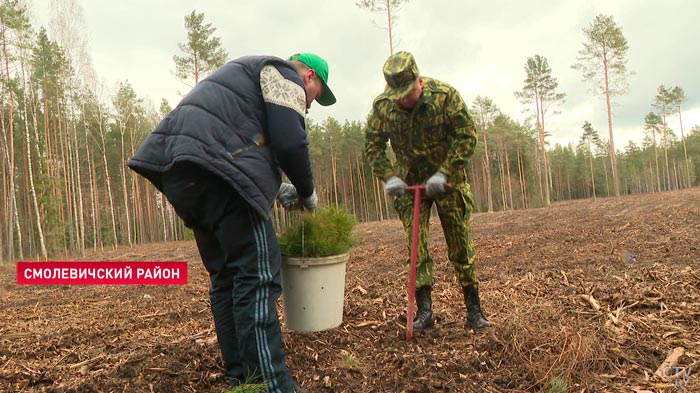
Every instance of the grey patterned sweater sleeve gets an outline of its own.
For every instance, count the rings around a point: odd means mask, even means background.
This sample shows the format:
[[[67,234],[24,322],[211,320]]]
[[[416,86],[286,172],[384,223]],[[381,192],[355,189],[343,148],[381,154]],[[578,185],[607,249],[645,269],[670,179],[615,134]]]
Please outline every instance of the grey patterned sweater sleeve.
[[[313,174],[310,160],[307,135],[305,129],[306,93],[304,84],[297,72],[293,69],[268,65],[263,68],[260,75],[262,93],[266,108],[267,130],[268,144],[276,156],[280,167],[296,188],[300,197],[305,198],[311,195],[314,191]]]

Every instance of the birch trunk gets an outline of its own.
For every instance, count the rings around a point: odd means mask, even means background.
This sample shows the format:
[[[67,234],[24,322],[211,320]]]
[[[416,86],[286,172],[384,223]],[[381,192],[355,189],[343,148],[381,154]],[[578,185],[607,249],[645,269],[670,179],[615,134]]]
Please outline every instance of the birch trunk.
[[[126,160],[124,146],[124,126],[122,125],[120,130],[121,136],[120,140],[121,152],[121,158],[119,167],[122,183],[122,189],[124,205],[124,208],[126,223],[125,227],[127,232],[127,244],[131,247],[133,246],[132,237],[131,220],[129,204],[129,198],[126,177],[125,164]]]
[[[27,149],[27,153],[28,173],[30,192],[35,215],[37,231],[39,239],[41,256],[45,259],[48,258],[44,234],[43,231],[41,215],[36,194],[36,190],[34,182],[33,170],[33,163],[31,151],[32,151],[32,146],[29,129],[29,119],[27,111],[27,105],[25,105],[24,118],[25,116],[25,137]],[[33,123],[36,127],[36,122]],[[23,73],[23,80],[24,78],[24,71]]]
[[[19,258],[23,259],[23,252],[22,235],[17,208],[17,202],[14,178],[15,178],[14,155],[14,92],[9,88],[9,101],[7,102],[9,106],[9,114],[7,119],[4,118],[5,110],[0,110],[3,116],[1,118],[4,143],[5,149],[4,149],[7,162],[9,185],[9,215],[11,218],[8,222],[8,248],[10,252],[10,260],[14,259],[14,246],[13,223],[17,232],[17,237]],[[2,75],[5,80],[10,81],[10,70],[6,39],[3,39],[3,54],[5,61]],[[2,103],[5,103],[5,88],[3,83]],[[7,130],[5,127],[6,121],[9,127],[9,139]],[[5,32],[3,30],[3,37]]]
[[[110,215],[112,228],[113,240],[113,248],[116,248],[118,244],[115,209],[112,191],[111,181],[107,156],[105,135],[106,131],[104,128],[104,121],[101,108],[99,110],[99,133],[101,145],[102,161],[103,161],[105,176],[105,181],[107,189],[107,194],[109,202]]]
[[[74,182],[75,186],[77,216],[76,225],[78,238],[77,241],[78,250],[81,255],[85,255],[85,231],[84,208],[82,186],[81,162],[79,153],[78,132],[75,121],[72,122],[73,134],[73,141],[74,145],[73,150],[75,169],[75,178]],[[73,116],[76,116],[74,109],[73,111]]]

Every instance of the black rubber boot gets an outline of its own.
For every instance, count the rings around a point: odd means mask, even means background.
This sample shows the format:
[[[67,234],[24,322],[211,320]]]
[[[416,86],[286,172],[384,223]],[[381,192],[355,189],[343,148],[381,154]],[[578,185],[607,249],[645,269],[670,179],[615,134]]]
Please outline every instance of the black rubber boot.
[[[413,321],[413,330],[422,330],[430,328],[434,326],[433,314],[432,310],[431,287],[429,286],[424,286],[417,289],[415,294],[418,307],[416,315]]]
[[[462,287],[464,297],[467,310],[466,327],[477,329],[490,327],[491,323],[486,318],[481,308],[479,295],[478,292],[478,287],[474,286],[467,287]]]

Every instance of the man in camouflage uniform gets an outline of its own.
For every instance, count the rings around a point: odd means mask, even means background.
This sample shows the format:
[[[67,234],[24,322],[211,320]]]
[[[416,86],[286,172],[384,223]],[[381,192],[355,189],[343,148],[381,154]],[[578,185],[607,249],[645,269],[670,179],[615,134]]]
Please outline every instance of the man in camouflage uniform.
[[[465,169],[474,151],[477,139],[474,124],[459,93],[450,85],[434,79],[420,76],[414,57],[409,52],[399,52],[388,58],[383,67],[384,76],[387,83],[386,90],[374,100],[366,131],[366,153],[374,174],[386,182],[385,189],[388,195],[395,196],[394,206],[403,224],[410,251],[413,219],[413,196],[404,192],[407,185],[426,185],[425,196],[421,203],[416,288],[417,311],[412,327],[418,331],[434,326],[431,295],[433,280],[433,261],[428,252],[428,234],[431,205],[436,205],[448,248],[448,255],[462,289],[467,309],[466,328],[482,328],[491,326],[481,309],[474,263],[476,253],[470,231],[469,220],[473,205],[473,198],[466,176]],[[392,164],[385,153],[389,141],[398,159]]]

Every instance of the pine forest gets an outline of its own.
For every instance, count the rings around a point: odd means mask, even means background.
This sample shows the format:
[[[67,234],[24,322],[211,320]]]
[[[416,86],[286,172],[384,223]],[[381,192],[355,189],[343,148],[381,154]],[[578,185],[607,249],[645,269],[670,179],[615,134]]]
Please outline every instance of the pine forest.
[[[86,68],[80,45],[71,47],[60,27],[52,35],[43,27],[31,26],[23,1],[3,1],[0,10],[0,258],[5,262],[27,259],[46,259],[127,245],[184,239],[191,236],[162,195],[152,185],[127,168],[126,163],[140,144],[171,108],[165,99],[158,105],[138,95],[126,80],[112,91],[99,84],[93,72]],[[565,92],[557,92],[557,84],[546,58],[538,55],[524,60],[526,80],[522,90],[515,95],[534,110],[524,123],[500,111],[496,103],[486,96],[464,97],[477,128],[479,143],[467,169],[478,213],[544,207],[555,201],[671,191],[700,186],[700,126],[691,124],[686,130],[668,128],[668,122],[682,115],[685,93],[681,87],[659,86],[658,95],[649,99],[654,111],[638,114],[644,121],[644,143],[613,146],[613,123],[607,131],[595,130],[590,123],[581,124],[579,144],[549,145],[548,111],[565,99]],[[306,121],[320,204],[345,208],[362,221],[384,220],[393,216],[391,201],[385,196],[382,179],[373,178],[364,154],[364,115],[358,112],[356,120],[327,119],[320,122]],[[206,67],[189,67],[198,42],[191,41],[181,45],[184,55],[174,57],[183,78],[202,79],[210,69]],[[198,25],[205,42],[214,38],[200,14],[194,12],[186,18],[194,30]],[[296,216],[275,205],[272,216],[279,229]],[[218,42],[207,66],[214,66],[238,55],[225,53]],[[585,46],[575,67],[587,78],[592,59]],[[603,17],[591,24],[591,31],[600,23],[615,23]]]

